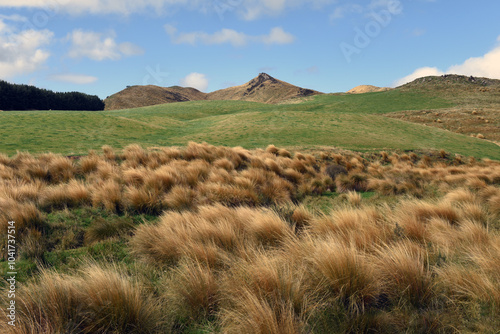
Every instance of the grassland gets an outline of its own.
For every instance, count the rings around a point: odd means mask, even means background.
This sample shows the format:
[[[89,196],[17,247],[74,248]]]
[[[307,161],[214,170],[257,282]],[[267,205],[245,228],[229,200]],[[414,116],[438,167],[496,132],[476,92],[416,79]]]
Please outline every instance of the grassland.
[[[15,220],[17,249],[17,327],[8,326],[5,315],[0,320],[0,331],[7,333],[376,333],[494,333],[499,328],[500,310],[500,163],[490,160],[465,159],[442,150],[433,154],[360,153],[330,149],[293,152],[273,146],[254,150],[190,143],[187,147],[146,150],[135,144],[117,152],[108,146],[74,160],[57,154],[0,156],[0,229],[6,231],[8,221]],[[6,282],[1,280],[0,303],[4,313],[9,302]],[[4,253],[0,262],[3,273],[8,268]],[[1,232],[2,244],[6,244],[6,233]]]
[[[454,93],[442,94],[432,89],[403,89],[357,95],[322,95],[275,105],[236,101],[198,101],[107,112],[30,111],[0,112],[0,242],[5,251],[10,220],[16,229],[16,328],[7,324],[8,284],[0,279],[0,333],[265,333],[497,333],[500,324],[500,150],[495,143],[437,128],[460,114],[475,111],[495,123],[496,95],[475,87],[467,97],[456,94],[465,90],[460,85]],[[431,117],[449,115],[440,123],[418,125],[399,118],[425,114]],[[1,273],[8,272],[7,252],[0,254]]]
[[[360,151],[444,149],[449,152],[470,156],[500,159],[500,153],[497,146],[489,142],[430,127],[382,116],[387,113],[412,110],[433,110],[453,107],[456,103],[427,92],[394,90],[385,92],[356,95],[325,95],[306,98],[300,103],[274,105],[237,101],[196,101],[125,110],[100,112],[35,111],[23,112],[8,111],[0,113],[0,153],[13,154],[17,151],[28,151],[33,153],[50,152],[61,153],[66,155],[87,153],[91,149],[98,149],[104,145],[120,147],[135,143],[150,147],[157,146],[184,145],[191,140],[219,145],[240,146],[247,148],[265,147],[270,143],[285,147],[300,147],[331,146]]]

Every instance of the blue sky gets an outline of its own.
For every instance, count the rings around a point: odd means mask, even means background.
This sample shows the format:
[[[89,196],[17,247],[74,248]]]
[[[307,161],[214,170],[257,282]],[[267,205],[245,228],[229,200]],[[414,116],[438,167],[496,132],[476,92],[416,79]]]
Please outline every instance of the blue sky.
[[[500,78],[500,1],[438,0],[183,0],[0,0],[0,79],[11,82],[29,84],[58,91],[81,91],[104,98],[131,85],[152,84],[162,86],[192,86],[206,92],[244,83],[263,72],[296,85],[326,92],[342,92],[359,85],[396,86],[420,76],[452,73]]]

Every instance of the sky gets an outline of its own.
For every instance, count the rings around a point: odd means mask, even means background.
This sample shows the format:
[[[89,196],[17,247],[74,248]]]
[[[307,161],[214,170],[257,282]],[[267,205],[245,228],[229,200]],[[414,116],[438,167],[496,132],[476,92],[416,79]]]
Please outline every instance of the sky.
[[[248,82],[262,72],[295,85],[328,93],[346,91],[361,84],[394,87],[422,76],[451,73],[500,79],[500,1],[494,0],[232,0],[0,0],[0,79],[19,84],[28,84],[56,91],[79,91],[105,98],[131,85],[190,86],[208,92]]]

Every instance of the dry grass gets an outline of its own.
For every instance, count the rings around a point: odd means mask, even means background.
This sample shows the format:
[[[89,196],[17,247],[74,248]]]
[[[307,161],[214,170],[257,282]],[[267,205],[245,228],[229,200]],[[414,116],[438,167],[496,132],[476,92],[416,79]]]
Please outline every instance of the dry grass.
[[[151,295],[142,288],[140,284],[127,275],[114,268],[105,268],[95,265],[89,265],[77,276],[68,276],[45,271],[41,274],[40,281],[20,287],[18,298],[24,302],[18,304],[19,320],[14,333],[60,333],[64,332],[93,333],[116,332],[125,333],[155,333],[161,323],[161,315],[158,302],[154,301]]]
[[[405,153],[386,152],[360,154],[332,151],[306,153],[292,152],[271,145],[264,150],[218,147],[207,144],[189,143],[187,147],[146,149],[133,144],[121,152],[108,147],[76,160],[50,154],[35,156],[22,152],[11,158],[0,155],[0,226],[5,232],[8,220],[15,220],[18,231],[21,259],[28,261],[44,260],[47,251],[51,220],[59,211],[93,206],[103,217],[93,219],[84,230],[82,244],[90,250],[126,242],[126,260],[150,268],[151,272],[132,273],[102,264],[82,265],[80,271],[61,274],[46,271],[22,284],[18,297],[22,320],[15,332],[77,333],[208,331],[256,333],[352,332],[446,332],[451,328],[470,333],[481,324],[487,331],[496,325],[485,321],[498,315],[500,277],[498,273],[500,254],[500,164],[491,160],[469,161],[465,158],[453,159],[447,152]],[[138,216],[160,216],[154,223],[134,224]],[[0,332],[12,330],[0,321]],[[108,217],[107,211],[119,213]]]

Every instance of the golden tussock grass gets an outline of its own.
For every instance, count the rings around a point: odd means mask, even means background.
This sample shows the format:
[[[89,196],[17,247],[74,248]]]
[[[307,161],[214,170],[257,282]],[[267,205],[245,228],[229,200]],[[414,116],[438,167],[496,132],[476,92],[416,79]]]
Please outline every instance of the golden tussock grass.
[[[21,203],[9,198],[0,198],[0,227],[2,231],[7,231],[8,223],[10,221],[15,221],[16,233],[21,234],[29,228],[38,229],[42,229],[44,225],[44,216],[38,209],[35,204],[30,202],[26,203]],[[6,235],[5,232],[2,232],[2,236]]]
[[[432,298],[434,294],[432,276],[428,266],[426,251],[418,245],[410,241],[402,241],[400,242],[380,247],[374,260],[376,264],[378,276],[381,281],[384,293],[388,295],[393,302],[398,303],[400,299],[404,299],[416,306],[427,304]]]
[[[361,195],[357,192],[353,191],[350,191],[346,194],[347,200],[351,205],[355,207],[359,207],[361,205],[362,199]]]
[[[316,291],[310,286],[307,273],[294,263],[279,255],[270,256],[257,252],[251,259],[241,261],[230,270],[228,274],[221,282],[221,289],[223,298],[221,304],[221,322],[227,332],[260,333],[300,333],[307,329],[307,318],[317,310],[319,305]]]
[[[321,292],[333,299],[339,298],[342,303],[346,305],[351,312],[359,313],[363,313],[365,308],[376,302],[381,292],[381,288],[375,267],[368,257],[352,245],[346,244],[343,240],[339,240],[335,237],[331,237],[314,243],[310,252],[308,259],[312,264],[316,277],[319,281]]]
[[[160,214],[163,210],[164,206],[163,201],[163,193],[156,188],[144,187],[136,188],[132,186],[128,186],[125,190],[123,197],[123,202],[126,207],[132,212],[151,214]]]
[[[310,220],[307,230],[311,234],[319,237],[332,235],[347,244],[352,244],[361,249],[371,250],[378,245],[384,243],[390,239],[392,233],[390,225],[383,222],[382,214],[373,208],[364,208],[360,209],[348,208],[334,210],[328,215],[321,215]]]
[[[46,187],[39,195],[39,206],[45,210],[62,209],[66,207],[73,207],[82,206],[90,203],[90,192],[86,184],[73,178],[69,183]]]
[[[100,160],[100,157],[95,153],[90,152],[90,154],[80,159],[79,163],[81,171],[85,174],[87,174],[93,172],[98,169],[97,168]]]
[[[109,180],[98,183],[92,186],[91,193],[91,199],[93,207],[103,207],[109,211],[113,212],[117,212],[121,211],[122,207],[122,192],[120,184],[113,180]]]
[[[462,318],[486,324],[485,318],[460,305],[483,310],[488,316],[498,311],[500,278],[499,274],[500,164],[490,161],[458,162],[437,152],[419,158],[417,154],[335,153],[330,152],[294,153],[272,145],[263,151],[189,143],[187,147],[145,149],[137,145],[128,146],[122,153],[109,147],[80,158],[70,159],[54,154],[35,156],[22,152],[11,158],[0,156],[0,219],[4,222],[15,220],[20,236],[20,253],[23,259],[33,261],[44,258],[50,243],[50,225],[60,209],[79,208],[92,212],[92,221],[84,229],[82,242],[90,250],[126,245],[127,261],[156,267],[140,281],[122,270],[104,265],[83,265],[83,270],[65,275],[43,271],[37,279],[29,279],[19,290],[23,321],[19,333],[38,332],[163,332],[200,329],[250,333],[294,333],[331,331],[344,332],[383,332],[444,331],[448,319]],[[157,222],[135,225],[136,215],[159,216]],[[452,320],[458,331],[467,327],[463,322]],[[65,240],[76,238],[68,232]],[[362,195],[368,189],[376,194]],[[339,173],[328,173],[330,167]],[[6,328],[0,321],[0,331]],[[111,216],[106,211],[119,213]]]
[[[19,321],[16,328],[16,333],[57,333],[68,332],[91,333],[117,332],[126,333],[154,333],[160,326],[162,318],[158,303],[153,299],[151,294],[145,291],[138,282],[115,268],[105,268],[95,265],[89,265],[76,276],[70,276],[43,271],[39,281],[25,285],[18,290],[19,298],[24,302],[19,304]]]
[[[163,197],[162,201],[167,208],[174,210],[183,210],[195,207],[197,204],[197,196],[196,192],[192,189],[185,186],[177,185],[172,187],[170,191]]]
[[[218,278],[213,270],[205,264],[194,260],[185,260],[172,270],[167,277],[161,284],[162,297],[169,306],[168,312],[172,322],[180,322],[188,320],[192,321],[199,321],[216,315],[220,298],[220,291]]]

